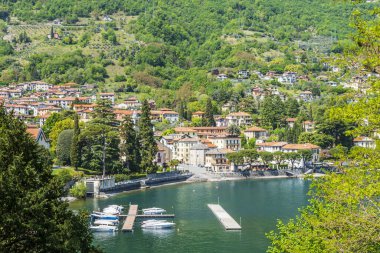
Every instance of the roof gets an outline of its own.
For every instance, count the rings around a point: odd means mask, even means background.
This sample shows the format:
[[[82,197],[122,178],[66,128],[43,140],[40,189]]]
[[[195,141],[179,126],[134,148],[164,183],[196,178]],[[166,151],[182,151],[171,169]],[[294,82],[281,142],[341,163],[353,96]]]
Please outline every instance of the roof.
[[[36,126],[28,126],[26,130],[27,133],[31,134],[34,139],[37,140],[38,137],[41,129]]]
[[[248,113],[244,112],[235,112],[228,114],[228,116],[252,116]]]
[[[287,145],[287,142],[265,142],[263,143],[258,143],[257,146],[268,147],[281,147]]]
[[[197,137],[193,138],[184,138],[177,141],[181,142],[198,142],[199,140],[199,138]]]
[[[188,127],[177,127],[173,129],[175,130],[173,131],[178,132],[197,132],[193,129]]]
[[[212,149],[208,151],[207,150],[206,155],[212,155],[225,154],[231,153],[235,152],[229,149]]]
[[[353,139],[355,140],[352,141],[357,142],[374,142],[374,140],[368,137],[364,136],[359,136]]]
[[[318,146],[313,144],[307,143],[303,144],[286,144],[286,145],[282,147],[282,149],[295,150],[305,150],[318,149],[322,149]]]
[[[244,131],[245,132],[265,132],[268,130],[258,127],[254,126],[252,127],[251,127]]]
[[[202,115],[206,113],[201,111],[197,111],[191,114],[196,115]]]
[[[286,121],[289,122],[294,122],[298,119],[294,118],[287,118]]]
[[[206,150],[210,148],[206,145],[201,143],[200,143],[198,144],[197,144],[190,148],[190,150]]]

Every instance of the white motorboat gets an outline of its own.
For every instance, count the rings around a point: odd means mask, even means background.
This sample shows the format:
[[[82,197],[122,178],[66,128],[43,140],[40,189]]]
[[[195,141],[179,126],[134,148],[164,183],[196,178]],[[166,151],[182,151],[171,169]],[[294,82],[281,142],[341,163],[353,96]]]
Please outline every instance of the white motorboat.
[[[161,208],[154,207],[152,208],[142,209],[142,210],[145,216],[146,215],[154,215],[166,213],[166,210]]]
[[[117,230],[117,226],[109,225],[100,225],[96,226],[90,226],[90,229],[95,232],[115,232]]]
[[[112,220],[117,220],[120,218],[116,215],[106,214],[107,213],[100,212],[96,212],[94,211],[91,215],[91,217],[95,219]]]
[[[93,224],[96,225],[107,225],[116,226],[120,223],[119,222],[118,220],[110,220],[98,219],[94,221]]]
[[[167,229],[174,228],[175,224],[174,222],[169,222],[165,220],[149,220],[142,223],[141,228],[146,229]]]
[[[114,215],[118,215],[122,213],[123,208],[122,206],[114,205],[111,205],[107,206],[107,207],[103,209],[103,213]]]

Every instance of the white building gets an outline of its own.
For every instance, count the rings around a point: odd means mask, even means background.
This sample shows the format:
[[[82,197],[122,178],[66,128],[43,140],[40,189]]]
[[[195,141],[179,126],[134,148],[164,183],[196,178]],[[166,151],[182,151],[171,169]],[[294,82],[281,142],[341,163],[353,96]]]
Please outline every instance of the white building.
[[[249,139],[254,138],[258,140],[266,139],[268,136],[269,135],[267,130],[259,127],[253,126],[244,131],[245,138],[246,137],[249,141]]]
[[[234,125],[241,126],[248,126],[252,125],[252,118],[250,114],[245,112],[233,112],[235,113],[231,113],[226,116],[226,121],[228,126]]]
[[[217,135],[215,136],[209,136],[208,139],[215,145],[220,149],[229,149],[235,151],[237,151],[241,149],[241,141],[240,137],[231,136],[225,135]]]
[[[359,136],[359,137],[354,138],[353,143],[354,141],[354,146],[362,147],[367,148],[375,149],[376,147],[376,145],[375,140],[374,140],[371,138],[363,136]]]
[[[286,73],[282,73],[284,74],[278,77],[278,82],[285,84],[292,84],[296,83],[297,79],[297,74],[294,72],[284,72]]]

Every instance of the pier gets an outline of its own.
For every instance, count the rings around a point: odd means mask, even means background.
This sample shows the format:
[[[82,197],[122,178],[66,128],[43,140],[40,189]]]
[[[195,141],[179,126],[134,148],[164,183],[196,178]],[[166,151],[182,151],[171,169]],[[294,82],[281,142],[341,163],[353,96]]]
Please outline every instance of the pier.
[[[133,226],[137,215],[138,209],[138,205],[131,205],[129,209],[129,211],[122,228],[122,231],[128,232],[132,232],[133,230]]]
[[[208,204],[208,206],[217,218],[222,224],[226,230],[241,230],[241,226],[223,209],[223,207],[218,204]]]

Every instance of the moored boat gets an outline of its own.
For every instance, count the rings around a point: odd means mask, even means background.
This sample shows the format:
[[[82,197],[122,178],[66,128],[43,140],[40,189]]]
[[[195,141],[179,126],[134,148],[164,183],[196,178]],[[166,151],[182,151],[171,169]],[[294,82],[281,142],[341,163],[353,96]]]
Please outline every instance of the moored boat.
[[[101,219],[97,219],[92,223],[95,225],[111,225],[116,226],[120,223],[119,222],[118,220],[109,220]]]
[[[90,226],[90,229],[95,232],[115,232],[117,230],[117,226],[109,225],[99,225],[95,226]]]
[[[91,217],[95,219],[112,220],[117,220],[120,218],[116,215],[106,214],[107,213],[100,212],[96,212],[94,211],[91,215]]]
[[[143,229],[167,229],[174,228],[175,224],[174,222],[169,222],[165,220],[149,220],[142,224],[141,227]]]
[[[161,208],[154,207],[152,208],[142,209],[142,210],[145,216],[146,215],[153,215],[166,213],[166,210]]]

